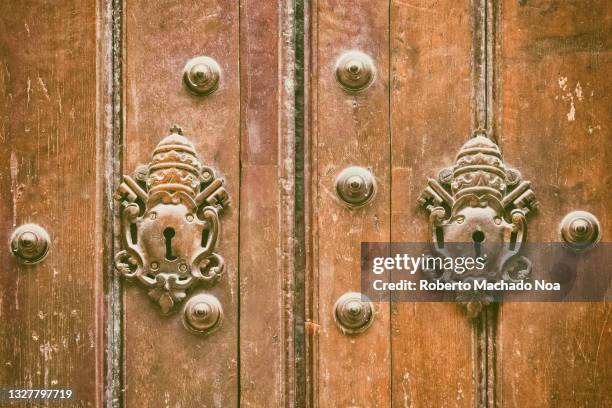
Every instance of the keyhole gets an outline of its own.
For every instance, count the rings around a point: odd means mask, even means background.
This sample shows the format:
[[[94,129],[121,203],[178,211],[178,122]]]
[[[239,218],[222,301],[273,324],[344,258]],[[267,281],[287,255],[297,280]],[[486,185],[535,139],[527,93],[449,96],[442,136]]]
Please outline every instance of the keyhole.
[[[474,242],[474,246],[476,255],[476,257],[479,257],[481,253],[481,244],[485,239],[485,234],[481,231],[476,231],[472,234],[472,238]]]
[[[165,256],[167,260],[172,261],[178,258],[172,254],[172,239],[175,235],[175,231],[173,228],[167,227],[163,232],[165,239],[166,250],[166,254]]]
[[[438,226],[435,229],[436,238],[438,245],[440,248],[444,248],[444,233],[442,228]]]

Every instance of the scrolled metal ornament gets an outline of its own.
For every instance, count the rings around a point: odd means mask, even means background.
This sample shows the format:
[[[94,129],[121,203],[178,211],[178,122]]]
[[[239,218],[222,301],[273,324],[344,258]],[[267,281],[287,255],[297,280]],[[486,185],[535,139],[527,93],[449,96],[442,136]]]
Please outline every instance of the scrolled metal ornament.
[[[518,171],[504,164],[500,148],[483,132],[475,132],[472,138],[465,143],[458,153],[455,165],[439,172],[437,179],[430,179],[418,202],[429,212],[430,236],[435,254],[444,257],[470,256],[486,258],[486,265],[481,271],[474,270],[459,274],[452,270],[436,271],[424,271],[432,277],[445,281],[472,281],[476,280],[497,281],[516,281],[529,279],[531,272],[531,262],[519,253],[526,239],[527,225],[527,216],[538,208],[538,203],[528,181],[524,181]],[[466,304],[469,316],[476,317],[482,308],[492,300],[487,294],[463,294],[457,297]]]
[[[148,289],[148,295],[160,305],[163,314],[168,313],[187,296],[188,291],[199,285],[212,286],[220,279],[224,269],[224,258],[215,252],[220,233],[219,213],[229,204],[229,198],[224,186],[224,180],[216,177],[212,169],[202,164],[192,143],[182,135],[181,129],[175,126],[169,135],[159,142],[148,165],[137,167],[134,177],[125,175],[114,197],[121,203],[121,240],[122,250],[115,256],[115,267],[126,278],[137,281]]]

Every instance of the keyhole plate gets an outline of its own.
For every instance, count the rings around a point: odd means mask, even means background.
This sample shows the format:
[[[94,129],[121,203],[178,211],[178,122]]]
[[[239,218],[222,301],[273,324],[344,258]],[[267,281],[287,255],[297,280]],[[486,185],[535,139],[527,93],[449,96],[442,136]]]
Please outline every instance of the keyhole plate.
[[[201,162],[192,143],[183,135],[180,127],[174,126],[168,135],[155,148],[150,163],[137,167],[133,177],[125,175],[115,197],[121,204],[121,234],[123,250],[117,253],[114,266],[126,278],[136,280],[147,288],[147,293],[161,308],[162,313],[167,314],[187,297],[190,290],[197,286],[211,287],[217,283],[223,274],[224,266],[223,256],[215,252],[220,234],[220,213],[229,203],[229,198],[222,179],[216,177],[214,170]]]
[[[445,257],[457,252],[466,253],[465,249],[472,246],[476,256],[486,258],[486,267],[481,271],[473,271],[468,275],[453,273],[444,274],[441,279],[447,281],[463,279],[486,279],[491,282],[504,279],[514,267],[510,260],[516,259],[526,238],[527,224],[527,216],[533,213],[539,205],[528,181],[524,181],[519,172],[504,163],[501,149],[484,130],[476,130],[471,137],[459,150],[454,165],[440,170],[436,178],[428,178],[427,185],[418,200],[419,204],[429,213],[430,235],[437,255]],[[471,317],[475,316],[481,308],[467,308]],[[529,277],[530,268],[521,271],[522,280]],[[456,299],[461,299],[462,294],[458,293]],[[473,304],[479,304],[478,298]]]

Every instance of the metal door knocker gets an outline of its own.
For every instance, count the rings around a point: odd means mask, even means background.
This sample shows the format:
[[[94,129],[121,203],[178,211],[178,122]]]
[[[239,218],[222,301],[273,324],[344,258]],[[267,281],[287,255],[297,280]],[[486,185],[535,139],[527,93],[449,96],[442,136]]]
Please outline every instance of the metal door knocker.
[[[124,276],[139,282],[148,289],[149,296],[157,302],[164,314],[168,313],[187,296],[187,291],[199,285],[212,286],[218,281],[224,271],[224,258],[215,251],[219,238],[220,230],[219,212],[230,203],[223,180],[216,177],[214,171],[201,163],[191,142],[182,135],[181,129],[175,126],[171,129],[171,133],[160,142],[155,149],[149,164],[137,168],[134,177],[125,175],[115,197],[121,204],[121,240],[122,250],[115,256],[115,267]]]
[[[504,281],[517,281],[529,278],[531,271],[531,262],[519,254],[526,237],[527,225],[526,216],[538,207],[538,203],[528,181],[524,181],[518,171],[504,164],[500,148],[483,132],[475,132],[474,136],[464,144],[457,156],[455,165],[440,171],[437,179],[429,179],[427,186],[418,201],[430,214],[429,220],[431,229],[430,235],[436,255],[447,257],[465,256],[468,250],[471,256],[483,256],[486,260],[486,267],[481,271],[458,275],[449,269],[442,272],[424,271],[444,281],[471,280]],[[466,304],[470,316],[475,317],[491,299],[486,296],[470,296],[470,298],[458,298]]]

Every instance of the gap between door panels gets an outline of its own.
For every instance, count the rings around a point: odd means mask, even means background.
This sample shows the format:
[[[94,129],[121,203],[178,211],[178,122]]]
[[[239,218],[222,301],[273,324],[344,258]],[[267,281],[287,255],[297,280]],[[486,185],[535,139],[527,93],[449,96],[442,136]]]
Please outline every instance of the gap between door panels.
[[[122,0],[101,1],[96,2],[97,14],[96,26],[98,50],[96,63],[98,88],[98,103],[103,106],[100,122],[97,131],[103,135],[102,170],[105,179],[103,195],[105,202],[102,215],[104,251],[104,275],[102,279],[105,297],[101,301],[103,309],[103,321],[99,323],[103,329],[103,389],[100,398],[102,406],[109,408],[121,407],[124,405],[121,391],[123,385],[122,344],[122,282],[113,271],[114,254],[119,250],[117,239],[119,223],[113,194],[120,182],[120,176],[122,169],[122,103],[121,80],[121,48]]]
[[[113,195],[120,183],[123,172],[123,96],[121,79],[123,74],[122,60],[123,56],[123,0],[98,1],[101,14],[105,17],[100,19],[98,25],[100,42],[106,56],[105,64],[110,64],[110,70],[106,73],[107,95],[108,105],[106,111],[107,118],[106,131],[105,161],[106,167],[105,177],[107,181],[106,186],[107,208],[105,216],[105,234],[108,248],[106,261],[108,273],[104,275],[105,307],[105,323],[104,332],[105,356],[104,373],[105,377],[104,386],[103,405],[107,408],[116,408],[124,406],[123,390],[124,386],[123,331],[123,285],[118,274],[114,273],[113,263],[115,254],[119,251],[119,228],[118,210]]]
[[[474,110],[473,129],[483,129],[496,143],[499,139],[495,133],[496,128],[494,112],[496,75],[495,68],[495,55],[498,38],[496,29],[499,16],[499,6],[496,0],[473,0],[472,16],[474,69],[473,75],[473,102]],[[480,407],[494,407],[496,399],[496,339],[500,310],[499,304],[492,304],[484,309],[480,316],[474,322],[475,339],[474,350],[477,392],[476,401]]]
[[[306,72],[308,49],[308,44],[306,32],[308,25],[306,0],[294,0],[294,60],[295,64],[294,75],[294,127],[295,137],[294,184],[295,193],[294,224],[295,243],[294,252],[294,325],[294,407],[306,407],[308,395],[307,382],[307,356],[308,350],[305,327],[307,308],[307,290],[306,283],[307,253],[306,236],[307,232],[306,221],[309,209],[307,204],[308,194],[306,189],[308,173],[306,167],[306,156],[308,151],[306,134],[308,105],[304,102],[308,100]]]

